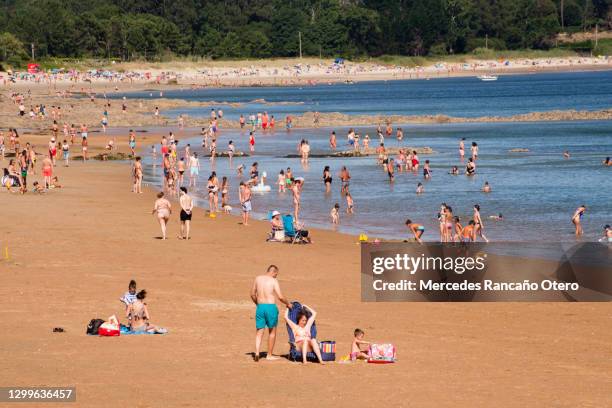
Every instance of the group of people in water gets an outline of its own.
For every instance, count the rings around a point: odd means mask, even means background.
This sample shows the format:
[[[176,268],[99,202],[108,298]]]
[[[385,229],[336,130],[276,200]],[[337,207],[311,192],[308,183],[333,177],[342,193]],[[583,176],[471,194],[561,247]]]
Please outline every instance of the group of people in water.
[[[162,136],[161,142],[162,164],[164,176],[164,195],[170,197],[182,197],[188,194],[180,189],[186,185],[193,189],[196,185],[201,166],[197,151],[193,151],[190,144],[185,145],[183,154],[179,153],[178,143],[172,131],[168,136]],[[421,163],[417,149],[401,148],[394,153],[385,148],[383,137],[391,135],[392,129],[390,123],[385,129],[377,128],[381,142],[376,150],[376,162],[388,176],[390,182],[393,183],[397,174],[404,172],[418,174],[421,167],[424,182],[431,179],[433,172],[429,158]],[[487,241],[479,204],[473,205],[473,215],[464,222],[454,213],[451,206],[443,203],[438,214],[439,242],[473,242],[479,239]],[[220,180],[214,168],[214,161],[217,156],[218,127],[213,126],[202,131],[202,149],[210,158],[212,169],[206,183],[209,211],[210,215],[223,211],[228,213],[232,211],[230,203],[230,178],[224,175]],[[249,225],[250,215],[253,209],[253,191],[271,191],[270,187],[265,185],[266,173],[260,174],[257,162],[253,162],[246,178],[244,164],[239,164],[236,168],[236,174],[239,179],[238,199],[242,213],[242,225]],[[291,167],[279,171],[276,183],[278,193],[290,192],[292,197],[294,221],[298,224],[302,207],[302,193],[305,181],[303,177],[295,177]],[[476,165],[479,155],[479,145],[472,141],[466,158],[466,138],[460,138],[458,145],[459,159],[465,163],[465,175],[471,178],[476,172]],[[354,213],[355,205],[350,189],[351,174],[344,165],[338,175],[341,183],[340,189],[341,195],[346,201],[345,212],[349,215]],[[408,218],[405,224],[409,233],[415,241],[422,242],[425,231],[425,226]],[[141,158],[137,156],[134,161],[134,192],[141,192],[143,172]],[[310,143],[305,139],[300,139],[297,148],[301,164],[305,166],[309,166]],[[322,174],[322,181],[326,193],[330,193],[333,177],[330,166],[324,166]],[[330,210],[329,215],[332,224],[336,225],[340,223],[340,203],[335,203]],[[575,235],[579,237],[582,233],[580,220],[586,208],[582,208],[571,219],[576,228]],[[230,140],[224,156],[228,158],[231,168],[233,157],[237,154],[234,142]],[[360,136],[351,128],[346,136],[348,145],[359,143]],[[331,131],[329,141],[330,149],[335,150],[338,145],[336,131]],[[167,199],[164,197],[160,219],[160,223],[168,218],[165,209]],[[485,181],[481,189],[483,193],[490,193],[494,190],[489,182]],[[417,195],[425,193],[425,185],[419,181],[416,190]],[[132,152],[135,147],[134,133],[130,132],[129,144]],[[395,135],[400,141],[404,136],[404,130],[398,127]],[[458,167],[454,165],[447,174],[460,175]],[[503,214],[486,217],[496,221],[504,220]],[[255,121],[254,130],[249,131],[249,141],[259,125]],[[155,158],[158,150],[152,146],[152,153]],[[604,161],[604,165],[609,166],[610,159]],[[184,174],[188,173],[188,182]],[[162,236],[167,236],[164,230]]]

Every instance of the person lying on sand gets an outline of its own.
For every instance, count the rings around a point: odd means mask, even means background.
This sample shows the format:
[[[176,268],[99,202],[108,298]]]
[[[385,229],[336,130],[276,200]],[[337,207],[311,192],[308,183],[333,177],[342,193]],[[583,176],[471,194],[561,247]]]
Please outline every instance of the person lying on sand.
[[[297,316],[297,325],[289,318],[289,309],[286,309],[285,314],[285,320],[290,327],[294,335],[296,349],[303,351],[302,352],[303,363],[307,363],[307,352],[314,352],[320,364],[325,364],[322,359],[319,345],[316,339],[311,337],[311,328],[315,320],[317,314],[315,310],[306,305],[303,305],[301,310]],[[307,317],[307,311],[310,311],[310,318]]]

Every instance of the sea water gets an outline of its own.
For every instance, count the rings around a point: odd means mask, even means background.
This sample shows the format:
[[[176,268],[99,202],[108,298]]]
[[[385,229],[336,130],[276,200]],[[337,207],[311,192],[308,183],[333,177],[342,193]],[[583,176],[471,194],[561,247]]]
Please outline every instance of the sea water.
[[[440,114],[458,117],[506,116],[538,111],[563,110],[598,110],[612,108],[612,71],[531,74],[521,75],[501,75],[497,81],[484,82],[475,77],[440,78],[429,80],[402,80],[330,84],[322,83],[312,86],[218,88],[167,90],[163,93],[164,98],[204,102],[215,101],[223,104],[197,107],[184,107],[160,112],[164,116],[175,119],[180,113],[191,117],[208,117],[212,108],[222,109],[226,118],[237,120],[241,113],[247,118],[248,114],[266,111],[275,116],[277,123],[282,122],[286,115],[300,115],[306,112],[338,112],[346,114],[421,115],[435,115]],[[126,96],[149,99],[159,97],[159,91],[144,91],[127,94],[112,94],[113,99]]]
[[[228,176],[230,184],[230,202],[235,214],[239,214],[238,191],[239,181],[247,179],[250,165],[258,161],[260,175],[265,171],[273,191],[261,194],[253,193],[253,217],[262,219],[273,209],[289,214],[293,208],[291,192],[278,193],[276,182],[279,171],[290,166],[295,177],[305,177],[300,217],[309,227],[333,228],[328,214],[336,202],[341,208],[339,231],[355,234],[365,233],[372,237],[401,238],[410,237],[404,225],[407,218],[426,227],[425,240],[439,240],[437,216],[441,203],[447,203],[465,226],[472,215],[474,203],[480,205],[487,237],[494,241],[570,241],[574,239],[571,217],[577,207],[584,204],[588,208],[583,220],[586,241],[601,238],[603,225],[612,223],[612,167],[604,167],[601,161],[612,155],[612,121],[591,121],[587,122],[482,123],[423,125],[404,125],[405,136],[402,143],[391,137],[385,140],[385,146],[432,147],[434,154],[420,155],[421,167],[418,173],[397,173],[394,184],[390,182],[374,156],[353,158],[327,157],[312,157],[306,167],[302,165],[299,158],[287,158],[297,154],[297,147],[301,139],[309,140],[312,156],[330,154],[329,134],[333,129],[337,132],[338,150],[349,150],[346,138],[347,128],[294,129],[290,133],[281,128],[268,133],[257,132],[255,151],[252,157],[234,158],[231,167],[228,159],[218,157],[213,163],[206,157],[200,157],[201,168],[197,187],[189,192],[197,198],[200,206],[208,209],[206,181],[211,171],[215,170],[219,178]],[[480,150],[475,178],[463,175],[465,164],[459,160],[458,143],[464,137],[467,156],[472,141],[477,142]],[[248,130],[222,130],[217,141],[217,151],[227,151],[228,140],[233,140],[237,150],[248,152]],[[352,176],[350,188],[355,204],[355,214],[345,214],[346,202],[341,194],[338,174],[342,166],[347,166]],[[173,129],[179,141],[179,157],[187,143],[202,154],[201,139],[194,128],[177,132]],[[148,154],[145,158],[145,182],[161,185],[161,157],[153,160]],[[323,166],[330,166],[334,178],[331,193],[327,194],[321,178]],[[357,127],[358,133],[371,135],[371,146],[377,146],[375,127]],[[431,180],[424,180],[421,168],[426,159],[431,161],[432,175]],[[480,191],[486,180],[494,190],[488,195]],[[424,183],[425,193],[421,195],[414,194],[418,182]],[[453,165],[459,167],[461,175],[454,176],[447,174]],[[242,163],[246,168],[242,178],[237,176],[236,167]],[[489,215],[503,214],[504,221],[488,220]],[[511,153],[510,149],[529,149],[527,153]],[[565,150],[571,153],[570,160],[562,157]]]

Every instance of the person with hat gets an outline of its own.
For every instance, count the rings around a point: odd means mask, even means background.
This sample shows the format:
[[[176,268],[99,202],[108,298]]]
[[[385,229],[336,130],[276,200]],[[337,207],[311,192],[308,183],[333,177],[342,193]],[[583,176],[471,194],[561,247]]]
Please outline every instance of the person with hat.
[[[269,240],[278,241],[284,239],[284,234],[281,236],[280,232],[284,231],[283,223],[281,219],[281,213],[275,209],[271,214],[271,222],[272,230],[270,235]]]

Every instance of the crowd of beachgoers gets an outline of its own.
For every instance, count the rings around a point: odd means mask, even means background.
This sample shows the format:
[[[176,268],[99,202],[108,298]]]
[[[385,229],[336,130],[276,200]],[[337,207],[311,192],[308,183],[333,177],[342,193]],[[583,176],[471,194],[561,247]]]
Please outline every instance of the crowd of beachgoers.
[[[91,128],[95,128],[105,140],[101,158],[116,154],[124,141],[128,148],[126,155],[131,165],[131,186],[134,194],[143,193],[143,156],[148,155],[163,171],[163,181],[151,212],[159,223],[162,240],[169,239],[168,222],[174,216],[173,207],[178,206],[180,228],[176,238],[186,241],[192,239],[191,223],[194,212],[195,200],[190,192],[196,191],[205,192],[208,199],[208,216],[215,219],[219,213],[233,213],[232,204],[238,203],[242,226],[247,227],[256,201],[252,191],[268,191],[279,194],[291,194],[294,212],[284,216],[275,208],[264,209],[269,213],[270,233],[264,239],[271,241],[313,243],[313,237],[301,220],[303,188],[305,183],[320,183],[322,191],[328,192],[333,188],[339,188],[344,204],[335,203],[324,216],[333,225],[360,210],[351,193],[352,184],[349,160],[338,174],[332,174],[328,166],[321,169],[321,179],[316,181],[297,176],[290,166],[279,170],[277,177],[266,183],[266,176],[260,173],[256,158],[247,170],[243,164],[235,165],[232,160],[241,153],[237,145],[255,157],[257,153],[257,138],[264,133],[279,137],[294,130],[290,114],[278,120],[266,112],[242,114],[238,122],[246,137],[238,141],[228,140],[226,147],[217,145],[222,131],[223,109],[211,109],[208,125],[190,137],[200,137],[201,145],[180,144],[173,131],[163,135],[153,144],[141,142],[133,129],[125,130],[125,136],[107,133],[111,120],[111,107],[119,106],[114,115],[128,114],[130,101],[125,99],[114,100],[92,93],[80,103],[89,104],[99,109],[100,123],[69,123],[60,103],[48,107],[30,92],[12,92],[6,95],[14,106],[14,117],[28,118],[44,125],[48,140],[42,147],[23,141],[22,132],[13,126],[0,130],[0,158],[3,168],[2,187],[9,192],[25,194],[45,194],[62,186],[55,172],[57,166],[72,166],[76,161],[86,163],[92,159],[89,150]],[[284,317],[294,336],[294,345],[306,363],[308,353],[314,353],[316,361],[323,362],[320,345],[311,331],[317,312],[306,304],[290,319],[290,311],[295,306],[282,295],[277,278],[279,268],[271,264],[266,272],[255,279],[250,296],[256,307],[256,332],[254,360],[259,361],[264,332],[269,331],[267,360],[275,360],[273,353],[279,314],[276,299],[287,306]],[[385,172],[391,186],[400,173],[411,173],[423,178],[414,189],[416,195],[425,194],[425,182],[432,177],[430,159],[421,160],[418,150],[411,148],[387,149],[385,141],[392,138],[400,142],[405,138],[403,127],[389,121],[378,125],[375,136],[363,135],[351,128],[345,135],[338,135],[333,129],[329,134],[328,149],[331,154],[345,149],[350,152],[375,151],[371,158],[373,171]],[[406,214],[406,241],[421,243],[428,241],[455,243],[487,242],[500,237],[486,237],[486,224],[490,222],[507,222],[502,214],[483,216],[476,194],[470,218],[462,219],[455,215],[450,204],[442,203],[438,211],[439,230],[426,234],[423,222]],[[146,291],[136,292],[136,282],[131,282],[127,293],[122,299],[126,306],[127,329],[134,332],[165,333],[164,329],[150,323],[150,317],[145,301]],[[459,138],[455,147],[461,166],[449,166],[448,172],[451,176],[472,177],[478,172],[479,157],[487,153],[481,151],[478,142]],[[369,358],[363,329],[355,329],[349,358],[353,360]],[[581,205],[567,217],[574,227],[577,240],[583,235],[582,220],[587,214],[588,205]],[[301,139],[296,146],[297,159],[291,159],[303,166],[309,166],[311,149],[308,140]],[[235,171],[235,177],[216,177],[215,162],[226,159],[229,167]],[[612,243],[612,228],[605,224],[600,241]],[[480,194],[491,194],[496,187],[485,181],[481,188]],[[186,132],[186,119],[180,115],[175,131]],[[200,182],[199,174],[206,169],[210,171],[205,183]],[[319,126],[320,116],[316,112],[312,117],[312,127]],[[58,101],[69,96],[68,90],[56,92]],[[157,106],[150,114],[158,121],[161,113]],[[610,157],[602,159],[602,165],[612,167]],[[564,151],[563,158],[571,161],[571,152]],[[72,106],[70,110],[77,113],[81,106]],[[83,80],[88,77],[75,76],[75,80]]]
[[[230,140],[225,148],[217,145],[224,110],[212,108],[208,124],[200,131],[201,146],[193,147],[189,144],[180,147],[172,131],[161,137],[159,143],[146,148],[138,145],[136,132],[130,129],[126,137],[133,170],[133,192],[142,193],[143,168],[141,156],[146,153],[163,167],[163,190],[157,200],[154,211],[158,215],[164,240],[171,209],[169,198],[178,198],[181,206],[180,218],[184,228],[179,237],[188,239],[193,200],[186,190],[205,188],[211,216],[221,211],[230,213],[235,200],[229,183],[238,182],[238,201],[242,210],[242,223],[247,226],[252,209],[253,191],[272,189],[265,183],[265,176],[259,174],[258,164],[255,160],[247,171],[243,164],[235,166],[236,178],[223,177],[221,181],[214,170],[215,160],[228,158],[230,168],[234,168],[233,157],[238,154],[234,141]],[[87,123],[74,124],[66,121],[60,104],[49,107],[37,103],[33,94],[13,92],[9,95],[14,104],[16,117],[28,117],[33,121],[49,124],[50,137],[43,153],[30,143],[22,144],[18,130],[14,127],[0,133],[0,151],[3,161],[7,152],[12,155],[3,171],[2,185],[10,191],[42,193],[61,186],[53,168],[59,164],[67,166],[76,158],[85,162],[89,159],[89,127]],[[329,153],[337,153],[339,144],[346,147],[345,153],[375,152],[372,159],[388,176],[389,183],[394,183],[396,174],[404,172],[421,173],[425,182],[432,177],[430,160],[421,160],[417,151],[411,148],[389,149],[385,147],[385,138],[395,138],[400,143],[404,137],[404,129],[389,122],[377,125],[376,136],[360,135],[351,128],[346,135],[346,141],[340,140],[335,131],[331,131],[329,137]],[[443,202],[438,213],[440,242],[473,242],[479,239],[489,241],[484,233],[485,223],[480,213],[480,205],[475,201],[472,218],[462,221],[454,214],[451,206]],[[311,239],[300,218],[304,178],[294,175],[290,166],[280,170],[274,188],[280,194],[286,191],[292,195],[294,209],[292,222],[299,237],[306,241]],[[250,155],[255,155],[257,135],[274,132],[279,127],[274,116],[264,112],[239,115],[239,127],[248,133],[247,145]],[[465,168],[449,167],[449,175],[471,177],[476,174],[480,146],[474,141],[467,147],[465,138],[460,139],[457,146],[459,159]],[[355,206],[350,190],[350,172],[348,166],[343,166],[340,174],[332,175],[328,166],[322,169],[321,183],[327,193],[331,190],[334,176],[340,177],[341,195],[346,202],[346,214],[354,214]],[[100,124],[94,124],[105,135],[109,126],[109,110],[113,104],[121,105],[122,115],[128,111],[128,100],[111,101],[104,93]],[[424,241],[425,226],[408,216],[405,224],[411,238],[418,242]],[[583,235],[581,220],[588,208],[583,204],[570,216],[577,236]],[[197,185],[201,168],[200,160],[204,155],[209,159],[211,171],[204,188]],[[302,139],[296,147],[302,165],[307,166],[309,162],[310,146],[307,140]],[[271,238],[282,236],[276,232],[283,229],[278,210],[269,209],[272,226]],[[108,137],[102,159],[118,151],[117,136]],[[340,221],[340,206],[337,202],[329,211],[330,222],[337,225]],[[292,132],[293,122],[291,115],[286,115],[279,126],[285,131]],[[177,123],[177,131],[185,131],[186,119],[180,114]],[[487,195],[494,189],[486,180],[480,190]],[[319,126],[320,116],[316,111],[312,118],[312,127]],[[424,184],[419,182],[414,193],[422,195],[425,191]],[[503,214],[485,217],[495,222],[503,220]],[[159,121],[160,111],[156,106],[151,115]],[[90,103],[96,106],[96,94],[90,94]],[[612,166],[609,156],[602,161],[604,166]],[[57,92],[57,98],[65,98],[68,91]],[[604,229],[605,238],[611,235],[610,228],[606,225]],[[43,178],[33,181],[38,169]],[[565,150],[563,157],[569,160],[572,154]],[[296,231],[284,231],[294,237]],[[73,154],[78,148],[80,155]]]
[[[212,65],[194,63],[192,67],[182,67],[178,64],[167,63],[167,68],[135,69],[114,69],[112,64],[107,68],[83,70],[59,68],[44,70],[37,69],[0,72],[0,84],[72,83],[135,83],[157,85],[173,83],[191,84],[195,86],[251,85],[264,84],[290,85],[304,81],[311,83],[319,81],[335,80],[350,81],[380,79],[414,79],[456,75],[475,75],[488,72],[505,73],[533,71],[560,70],[608,69],[612,63],[612,59],[602,56],[598,57],[532,58],[488,60],[468,60],[464,62],[439,62],[431,65],[414,67],[368,62],[360,63],[341,60],[313,62],[300,62],[296,59],[292,65],[281,61],[261,61],[248,65],[234,66],[230,63],[219,63]],[[227,81],[234,79],[244,79],[248,82],[237,82]]]

